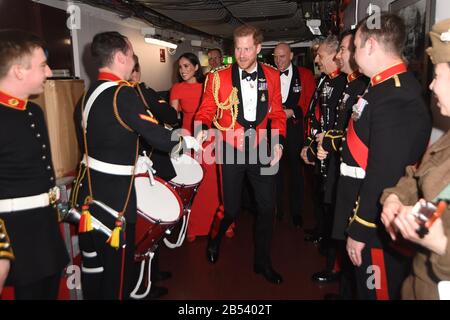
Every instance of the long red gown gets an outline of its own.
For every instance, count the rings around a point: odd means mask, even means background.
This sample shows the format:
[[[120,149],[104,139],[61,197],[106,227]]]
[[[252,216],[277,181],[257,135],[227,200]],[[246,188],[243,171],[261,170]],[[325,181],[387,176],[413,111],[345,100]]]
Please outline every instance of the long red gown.
[[[218,181],[218,167],[215,162],[211,163],[203,160],[203,154],[200,154],[196,160],[200,162],[204,171],[203,179],[199,186],[197,193],[192,204],[189,222],[187,232],[188,239],[192,239],[196,236],[207,236],[209,233],[214,216],[219,209],[221,204],[220,197],[220,191]],[[183,114],[183,128],[191,134],[193,129],[193,117],[199,106],[203,91],[203,87],[201,83],[190,84],[185,82],[181,82],[173,85],[170,95],[170,101],[179,100],[180,109]],[[205,149],[208,144],[208,142],[204,145]]]

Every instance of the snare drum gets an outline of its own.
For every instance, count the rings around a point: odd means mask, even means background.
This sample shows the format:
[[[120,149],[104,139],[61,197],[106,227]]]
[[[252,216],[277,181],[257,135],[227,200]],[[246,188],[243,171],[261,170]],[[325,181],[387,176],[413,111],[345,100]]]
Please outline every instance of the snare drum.
[[[175,169],[177,176],[168,182],[178,193],[181,198],[183,204],[185,209],[189,209],[192,204],[193,199],[197,191],[199,185],[203,178],[204,173],[203,169],[199,163],[193,158],[188,155],[184,154],[177,158],[171,158],[171,161]]]
[[[155,181],[155,185],[151,186],[148,174],[140,174],[135,177],[135,186],[137,202],[137,216],[135,242],[135,260],[140,261],[144,259],[147,252],[154,250],[159,241],[167,230],[173,228],[183,214],[181,199],[172,187],[166,182],[158,177],[154,177]]]

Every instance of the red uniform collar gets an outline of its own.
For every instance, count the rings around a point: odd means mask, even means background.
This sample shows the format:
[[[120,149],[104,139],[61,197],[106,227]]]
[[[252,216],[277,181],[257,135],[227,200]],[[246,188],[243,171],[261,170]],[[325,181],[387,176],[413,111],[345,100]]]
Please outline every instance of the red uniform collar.
[[[23,100],[10,95],[4,92],[0,91],[0,104],[4,105],[4,106],[23,111],[24,109],[25,111],[26,107],[28,100]]]
[[[352,73],[348,75],[347,76],[347,82],[349,83],[355,80],[361,76],[361,73],[358,71],[356,71]]]
[[[338,69],[334,71],[329,74],[328,77],[331,79],[333,79],[340,75],[341,72],[340,69]]]
[[[98,76],[98,80],[115,81],[123,81],[122,79],[114,74],[107,72],[99,72]]]
[[[407,71],[407,67],[404,62],[397,64],[388,68],[372,77],[371,82],[372,86],[376,86],[380,83],[385,81],[396,75],[403,73]]]

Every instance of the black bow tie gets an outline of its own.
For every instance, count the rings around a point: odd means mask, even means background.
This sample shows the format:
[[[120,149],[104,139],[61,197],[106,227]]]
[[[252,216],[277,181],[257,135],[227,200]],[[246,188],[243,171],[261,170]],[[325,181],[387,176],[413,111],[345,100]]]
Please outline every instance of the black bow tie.
[[[284,70],[286,71],[281,71],[280,73],[280,77],[282,75],[288,76],[289,74],[289,69]]]
[[[255,80],[257,76],[257,72],[255,71],[251,73],[249,73],[244,70],[243,69],[242,74],[241,78],[243,79],[246,79],[248,81],[253,80],[253,81]]]

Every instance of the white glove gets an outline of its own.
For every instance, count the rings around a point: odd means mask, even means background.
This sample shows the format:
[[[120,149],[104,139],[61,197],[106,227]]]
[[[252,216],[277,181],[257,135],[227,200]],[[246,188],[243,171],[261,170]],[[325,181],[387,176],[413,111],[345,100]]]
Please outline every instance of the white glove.
[[[188,149],[193,149],[196,153],[200,148],[200,146],[198,142],[194,137],[190,136],[183,136],[183,138]]]

